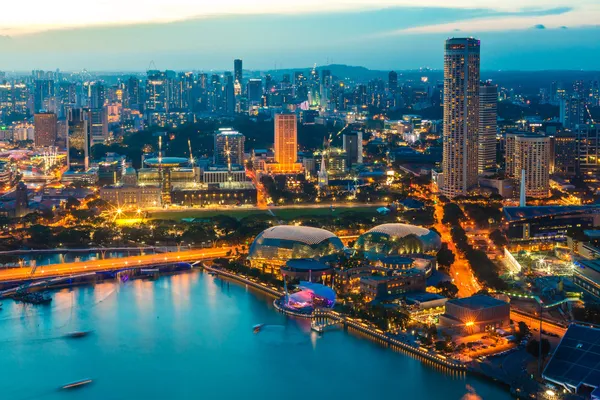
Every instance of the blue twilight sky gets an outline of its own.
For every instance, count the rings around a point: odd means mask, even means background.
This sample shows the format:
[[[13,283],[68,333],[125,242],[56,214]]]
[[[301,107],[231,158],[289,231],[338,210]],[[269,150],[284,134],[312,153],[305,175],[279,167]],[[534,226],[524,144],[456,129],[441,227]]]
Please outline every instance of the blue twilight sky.
[[[204,0],[30,0],[3,4],[0,16],[0,70],[62,69],[73,70],[87,69],[92,71],[145,70],[153,60],[158,69],[232,69],[233,58],[243,58],[245,69],[294,68],[333,63],[365,66],[374,69],[408,69],[422,67],[441,68],[444,40],[451,36],[476,36],[482,40],[482,68],[521,70],[552,69],[575,69],[600,70],[600,0],[422,0]]]

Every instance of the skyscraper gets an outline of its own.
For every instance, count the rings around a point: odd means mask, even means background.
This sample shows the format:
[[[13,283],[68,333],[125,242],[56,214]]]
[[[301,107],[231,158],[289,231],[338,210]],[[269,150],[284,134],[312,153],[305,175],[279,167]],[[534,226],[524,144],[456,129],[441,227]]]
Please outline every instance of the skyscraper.
[[[46,79],[40,79],[35,81],[34,102],[34,112],[38,112],[42,110],[48,110],[48,102],[50,98],[54,96],[54,81]]]
[[[140,90],[140,82],[138,78],[131,76],[127,81],[125,94],[124,99],[125,107],[140,110],[142,103],[142,94]]]
[[[584,176],[596,175],[600,173],[600,124],[581,124],[576,126],[577,141],[579,149],[578,153],[579,159],[578,165],[579,175]]]
[[[155,70],[149,70],[147,74],[145,104],[145,111],[166,111],[168,107],[167,100],[167,89],[166,74],[163,72]]]
[[[282,171],[293,171],[297,169],[297,164],[296,166],[298,148],[297,141],[297,131],[296,114],[276,114],[274,122],[275,123],[274,150],[275,162],[280,165],[277,167]]]
[[[388,87],[389,91],[392,95],[397,93],[398,85],[398,76],[396,72],[394,71],[390,71],[388,75]]]
[[[95,109],[103,108],[105,103],[105,89],[104,85],[100,82],[93,82],[89,87],[89,104],[90,108]]]
[[[224,85],[223,89],[224,93],[224,102],[225,108],[224,110],[226,114],[233,114],[235,111],[235,103],[236,105],[235,96],[235,87],[234,78],[230,72],[224,72]]]
[[[453,38],[447,40],[445,44],[444,76],[443,159],[442,163],[443,171],[440,190],[442,194],[451,198],[461,195],[466,195],[477,183],[477,132],[479,125],[479,96],[480,74],[480,41],[473,38]]]
[[[57,118],[56,114],[52,113],[38,113],[34,115],[35,137],[34,143],[36,147],[43,147],[54,146],[56,142],[57,134]]]
[[[343,136],[343,149],[346,154],[347,159],[346,164],[349,168],[356,164],[362,164],[363,160],[362,148],[362,136],[363,136],[361,131],[354,131],[349,133],[345,133]]]
[[[243,80],[243,63],[241,59],[235,59],[234,62],[234,80],[240,84],[241,87]]]
[[[89,110],[87,119],[88,121],[90,133],[91,147],[95,144],[104,143],[105,140],[108,139],[108,114],[105,108],[94,108]]]
[[[222,128],[215,134],[214,149],[214,165],[244,165],[244,150],[245,136],[239,132],[226,128]]]
[[[496,168],[496,144],[497,122],[497,86],[487,83],[480,86],[479,101],[479,118],[478,147],[478,173],[480,174],[486,171],[492,170]]]
[[[576,126],[585,123],[585,101],[583,97],[577,94],[568,97],[564,97],[560,99],[559,120],[565,129],[575,129]]]
[[[550,138],[542,135],[525,134],[521,135],[515,135],[515,147],[513,176],[518,177],[523,176],[524,170],[525,184],[525,193],[527,197],[532,197],[541,198],[548,197],[550,188],[549,184],[550,160],[550,146],[551,142]]]
[[[249,79],[247,86],[247,96],[249,104],[253,105],[257,105],[261,103],[262,93],[262,79]]]
[[[68,119],[68,135],[67,139],[68,157],[68,164],[70,169],[75,170],[87,170],[89,167],[89,156],[91,144],[90,133],[87,117],[87,113],[80,109],[69,110]]]

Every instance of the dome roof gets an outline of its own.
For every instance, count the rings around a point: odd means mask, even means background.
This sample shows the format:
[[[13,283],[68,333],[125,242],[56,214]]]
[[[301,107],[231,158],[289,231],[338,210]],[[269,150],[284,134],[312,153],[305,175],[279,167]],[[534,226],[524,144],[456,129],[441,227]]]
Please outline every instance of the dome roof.
[[[419,237],[427,235],[431,233],[436,233],[426,228],[421,227],[407,224],[399,223],[389,223],[376,226],[365,233],[379,233],[386,234],[392,237],[401,238],[413,234]]]
[[[336,238],[336,235],[324,229],[304,226],[280,225],[269,228],[262,232],[262,237],[266,239],[277,239],[288,240],[303,243],[308,245],[312,245],[320,243],[327,239]]]
[[[383,255],[404,254],[410,254],[436,252],[441,248],[441,238],[436,232],[426,228],[407,224],[397,223],[390,223],[377,226],[362,234],[358,239],[355,245],[355,249],[360,249],[375,254]]]

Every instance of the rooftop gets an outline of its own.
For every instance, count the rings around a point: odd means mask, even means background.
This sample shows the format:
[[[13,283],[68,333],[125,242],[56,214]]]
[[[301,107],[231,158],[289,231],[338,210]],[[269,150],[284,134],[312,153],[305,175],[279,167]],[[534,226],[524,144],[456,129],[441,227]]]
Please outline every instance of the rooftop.
[[[579,325],[571,324],[552,357],[543,374],[544,378],[557,384],[564,385],[576,390],[582,385],[598,388],[600,387],[600,329]]]
[[[508,304],[505,302],[497,299],[486,295],[476,295],[471,297],[449,300],[448,303],[454,304],[472,310],[480,310],[488,308],[495,307]]]
[[[504,207],[504,213],[506,218],[509,222],[535,218],[545,218],[549,216],[553,216],[573,214],[590,213],[596,213],[600,212],[600,206],[596,205],[590,205],[588,206],[538,206],[516,207]]]
[[[311,259],[292,259],[286,262],[285,269],[289,269],[295,271],[319,271],[326,270],[332,268],[327,265],[318,261]]]

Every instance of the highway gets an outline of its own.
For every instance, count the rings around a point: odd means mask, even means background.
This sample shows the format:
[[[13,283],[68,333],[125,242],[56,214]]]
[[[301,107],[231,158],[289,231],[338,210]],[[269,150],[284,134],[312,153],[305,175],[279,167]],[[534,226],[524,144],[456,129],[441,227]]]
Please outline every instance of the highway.
[[[191,262],[212,259],[226,256],[229,251],[235,252],[236,247],[223,247],[219,248],[201,249],[159,254],[146,255],[79,262],[41,266],[37,267],[34,274],[32,274],[32,268],[12,268],[0,270],[0,282],[62,276],[92,272],[117,270],[129,267],[136,267],[149,266],[166,263],[183,262]]]
[[[540,330],[539,329],[539,319],[517,311],[513,309],[511,309],[510,317],[515,323],[522,322],[526,323],[529,327],[532,332],[536,329]],[[561,337],[565,334],[566,330],[567,329],[549,321],[544,318],[542,321],[542,329],[547,332],[555,334]],[[536,332],[536,336],[540,335]]]

